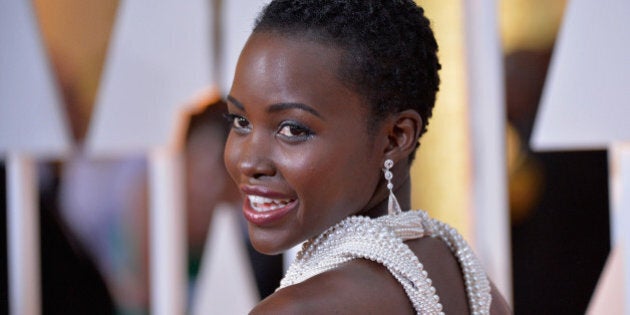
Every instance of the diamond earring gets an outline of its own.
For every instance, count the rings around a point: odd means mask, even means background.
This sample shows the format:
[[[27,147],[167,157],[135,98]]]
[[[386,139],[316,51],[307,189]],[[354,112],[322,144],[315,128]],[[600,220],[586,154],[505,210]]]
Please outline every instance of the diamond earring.
[[[387,159],[384,163],[384,176],[387,182],[387,188],[389,191],[388,210],[388,214],[392,215],[393,214],[397,214],[401,213],[401,209],[399,204],[393,192],[393,185],[391,181],[393,177],[391,170],[394,164],[393,160]]]

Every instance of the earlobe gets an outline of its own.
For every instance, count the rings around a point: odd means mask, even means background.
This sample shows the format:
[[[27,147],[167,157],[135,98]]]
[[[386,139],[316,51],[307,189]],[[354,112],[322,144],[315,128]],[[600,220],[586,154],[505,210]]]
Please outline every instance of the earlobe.
[[[397,162],[407,158],[415,149],[422,127],[422,119],[418,112],[414,110],[409,109],[400,112],[392,116],[390,125],[388,127],[388,137],[389,143],[385,152],[385,157]]]

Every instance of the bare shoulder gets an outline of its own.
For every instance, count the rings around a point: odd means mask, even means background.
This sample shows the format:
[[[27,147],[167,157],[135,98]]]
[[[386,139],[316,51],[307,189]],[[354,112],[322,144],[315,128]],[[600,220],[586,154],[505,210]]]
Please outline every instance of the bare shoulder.
[[[470,312],[463,275],[458,260],[445,243],[440,239],[429,237],[425,237],[406,242],[422,263],[429,276],[432,280],[438,296],[446,314],[469,314]],[[491,288],[492,300],[490,311],[492,315],[513,314],[507,303],[496,288],[492,284]]]
[[[433,283],[443,308],[445,314],[469,314],[468,299],[466,293],[465,286],[460,266],[456,258],[445,243],[440,239],[429,237],[424,237],[405,242],[415,254],[423,265]]]
[[[250,314],[260,315],[265,314],[399,314],[414,314],[413,308],[402,287],[391,275],[384,266],[367,260],[355,259],[335,269],[313,277],[299,284],[287,287],[276,292],[264,300],[253,309]]]

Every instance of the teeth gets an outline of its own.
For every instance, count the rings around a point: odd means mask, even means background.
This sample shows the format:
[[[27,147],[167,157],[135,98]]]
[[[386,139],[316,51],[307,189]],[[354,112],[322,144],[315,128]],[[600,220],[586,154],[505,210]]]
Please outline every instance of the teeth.
[[[248,198],[253,209],[258,212],[263,212],[275,210],[285,206],[293,200],[289,199],[272,199],[260,196],[252,195],[248,195],[247,198]]]

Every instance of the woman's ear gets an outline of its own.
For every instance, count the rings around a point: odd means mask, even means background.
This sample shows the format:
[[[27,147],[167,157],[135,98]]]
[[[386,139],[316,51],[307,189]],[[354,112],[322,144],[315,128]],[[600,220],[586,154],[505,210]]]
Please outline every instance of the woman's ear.
[[[388,137],[389,143],[384,153],[386,158],[392,159],[395,163],[405,159],[416,149],[416,145],[422,129],[423,122],[419,113],[415,110],[407,109],[392,116],[390,122],[387,127]]]

